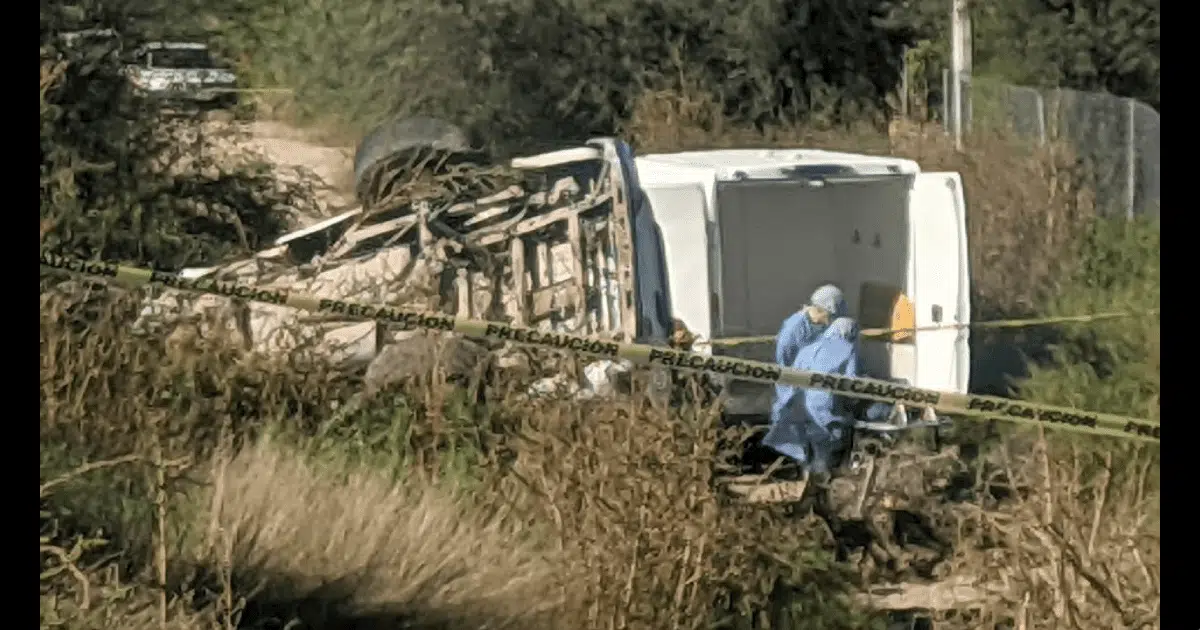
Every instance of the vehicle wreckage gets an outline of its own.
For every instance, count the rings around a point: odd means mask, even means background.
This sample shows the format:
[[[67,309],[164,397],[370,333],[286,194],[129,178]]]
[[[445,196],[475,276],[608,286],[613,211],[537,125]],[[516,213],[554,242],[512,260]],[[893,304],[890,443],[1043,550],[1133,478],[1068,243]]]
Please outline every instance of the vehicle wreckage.
[[[632,151],[622,141],[605,138],[567,149],[513,159],[503,166],[478,163],[470,153],[428,145],[394,150],[363,169],[356,168],[360,207],[279,237],[273,246],[247,259],[215,267],[182,270],[179,277],[248,286],[267,297],[288,289],[317,297],[511,323],[544,331],[587,335],[615,341],[667,344],[672,332],[660,235],[647,202],[629,176],[633,173]],[[165,289],[145,306],[136,328],[168,335],[225,334],[248,351],[270,355],[309,352],[347,366],[369,365],[367,381],[378,384],[418,372],[433,352],[432,334],[401,324],[382,324],[355,313],[315,315],[282,305]],[[603,360],[585,367],[584,393],[602,389],[629,366]],[[458,339],[459,363],[469,366],[479,362],[469,343]],[[558,376],[535,385],[535,390],[578,387]],[[500,365],[518,363],[523,352],[499,352]]]

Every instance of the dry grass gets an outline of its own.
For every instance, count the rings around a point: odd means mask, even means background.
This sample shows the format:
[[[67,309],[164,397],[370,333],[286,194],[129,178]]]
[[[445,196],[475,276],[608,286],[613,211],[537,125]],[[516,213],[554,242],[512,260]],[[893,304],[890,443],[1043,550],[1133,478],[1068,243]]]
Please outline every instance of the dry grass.
[[[269,577],[254,598],[258,608],[288,611],[309,625],[324,627],[370,622],[377,627],[450,628],[571,628],[572,579],[563,554],[549,553],[529,542],[520,519],[506,510],[482,511],[471,500],[419,478],[399,482],[371,469],[327,470],[297,451],[262,442],[244,450],[227,463],[220,463],[213,488],[213,526],[219,558],[228,557],[236,574]]]
[[[723,613],[740,625],[773,617],[774,627],[867,627],[845,597],[857,586],[957,577],[999,588],[995,599],[967,616],[946,616],[938,628],[967,628],[1024,614],[1031,628],[1125,627],[1149,618],[1158,602],[1157,457],[1147,452],[1017,434],[1001,449],[971,454],[966,443],[932,454],[909,450],[888,459],[862,520],[873,524],[885,559],[865,554],[855,563],[831,566],[832,538],[821,520],[774,509],[733,504],[712,487],[721,434],[702,409],[665,416],[635,401],[592,407],[565,402],[529,403],[495,392],[487,412],[464,418],[452,391],[432,381],[382,393],[349,418],[324,410],[332,400],[349,400],[358,382],[296,365],[254,365],[216,347],[168,354],[158,341],[130,339],[112,322],[72,331],[58,304],[47,304],[42,326],[44,524],[44,569],[75,567],[44,578],[44,619],[62,619],[76,627],[228,628],[301,619],[309,627],[398,627],[402,618],[414,628],[703,628]],[[941,543],[932,544],[906,529],[915,514]],[[802,606],[802,617],[767,601],[771,596]],[[108,543],[83,545],[100,528]],[[845,523],[833,534],[853,548]]]
[[[1001,450],[1001,465],[1027,489],[1019,498],[989,513],[980,509],[964,517],[963,525],[977,528],[976,541],[997,541],[999,549],[975,549],[960,562],[1008,587],[1006,612],[1030,628],[1152,628],[1157,627],[1160,607],[1160,564],[1158,456],[1152,449],[1120,448],[1097,449],[1038,439],[1032,452],[1017,454],[1012,445]]]
[[[456,392],[435,380],[380,392],[347,417],[333,412],[330,402],[348,401],[361,386],[357,378],[296,364],[256,364],[208,339],[203,347],[167,349],[160,340],[128,338],[120,322],[120,303],[92,309],[105,314],[85,329],[61,314],[66,305],[47,296],[42,325],[43,477],[47,480],[84,462],[135,455],[139,464],[82,473],[47,494],[45,525],[57,524],[52,543],[65,548],[100,528],[120,562],[89,566],[99,551],[77,561],[87,574],[117,566],[142,594],[162,591],[161,618],[174,619],[178,609],[213,621],[300,618],[316,627],[346,627],[347,622],[389,624],[401,616],[429,628],[707,628],[715,613],[743,619],[769,609],[768,598],[780,583],[800,584],[827,599],[808,614],[828,617],[826,628],[860,627],[845,595],[847,574],[823,561],[821,524],[781,512],[728,505],[710,483],[720,437],[709,416],[698,410],[668,417],[639,402],[587,407],[568,402],[522,402],[494,388],[486,410],[463,408]],[[54,614],[87,623],[93,614],[115,614],[93,587],[91,613],[59,603]],[[83,594],[64,572],[44,584],[48,592],[77,599]],[[207,462],[238,452],[214,478]],[[249,446],[271,434],[278,450]],[[164,462],[192,462],[186,470],[165,469]],[[197,571],[221,579],[188,577]]]
[[[867,502],[864,518],[876,531],[893,533],[881,549],[850,556],[870,584],[939,584],[971,586],[975,594],[960,600],[957,610],[942,614],[937,628],[992,628],[994,623],[1027,628],[1157,628],[1160,560],[1158,455],[1153,449],[1022,432],[983,452],[973,444],[958,444],[938,454],[906,449],[878,461],[878,485]],[[949,594],[950,588],[932,588],[931,592]],[[892,604],[905,599],[891,595]]]

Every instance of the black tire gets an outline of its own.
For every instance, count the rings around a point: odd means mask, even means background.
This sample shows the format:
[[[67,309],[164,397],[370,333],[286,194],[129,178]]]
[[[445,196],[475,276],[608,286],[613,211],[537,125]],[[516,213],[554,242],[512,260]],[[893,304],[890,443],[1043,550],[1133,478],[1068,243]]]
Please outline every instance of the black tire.
[[[457,153],[466,153],[472,150],[468,137],[459,127],[438,119],[426,117],[411,117],[398,119],[381,124],[364,137],[357,148],[354,161],[355,186],[360,189],[369,169],[383,159],[404,151],[415,149],[431,149]]]

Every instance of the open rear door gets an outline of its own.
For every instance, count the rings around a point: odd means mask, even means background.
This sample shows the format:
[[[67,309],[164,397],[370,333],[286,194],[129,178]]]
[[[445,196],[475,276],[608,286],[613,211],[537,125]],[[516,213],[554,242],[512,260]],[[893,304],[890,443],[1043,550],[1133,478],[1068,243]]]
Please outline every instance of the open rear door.
[[[966,392],[969,376],[969,330],[964,326],[954,326],[970,322],[969,283],[965,223],[965,207],[961,179],[957,173],[922,173],[915,176],[909,199],[909,217],[911,230],[914,279],[912,285],[916,328],[947,326],[943,329],[916,332],[916,386],[945,391]]]
[[[707,341],[711,336],[710,296],[708,241],[706,223],[706,200],[703,188],[698,185],[667,185],[643,188],[651,204],[662,236],[673,312],[692,332],[700,335]]]

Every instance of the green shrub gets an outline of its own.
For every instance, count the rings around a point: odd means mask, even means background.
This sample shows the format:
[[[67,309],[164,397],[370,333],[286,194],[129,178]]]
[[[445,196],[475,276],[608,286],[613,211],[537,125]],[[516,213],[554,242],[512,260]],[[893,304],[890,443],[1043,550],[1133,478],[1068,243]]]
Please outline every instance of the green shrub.
[[[386,118],[417,114],[441,117],[475,131],[481,140],[504,149],[506,144],[532,145],[613,133],[628,116],[640,89],[672,81],[684,74],[700,79],[703,89],[719,96],[727,112],[743,122],[767,123],[783,113],[820,116],[830,120],[848,120],[885,111],[886,96],[899,81],[900,47],[908,33],[880,19],[883,3],[873,0],[807,2],[799,6],[779,0],[719,1],[698,5],[691,2],[526,0],[481,3],[393,2],[330,0],[318,4],[297,0],[260,5],[252,19],[223,20],[219,29],[230,50],[237,51],[254,84],[294,88],[293,111],[303,117],[334,123],[356,138]]]
[[[1141,221],[1130,223],[1120,220],[1098,220],[1081,247],[1079,269],[1048,307],[1049,315],[1128,312],[1131,316],[1063,326],[1050,365],[1031,365],[1031,376],[1019,384],[1022,394],[1033,400],[1072,405],[1088,409],[1158,419],[1159,412],[1160,372],[1160,279],[1159,270],[1160,232],[1157,222]]]

